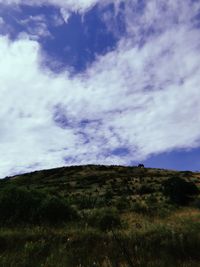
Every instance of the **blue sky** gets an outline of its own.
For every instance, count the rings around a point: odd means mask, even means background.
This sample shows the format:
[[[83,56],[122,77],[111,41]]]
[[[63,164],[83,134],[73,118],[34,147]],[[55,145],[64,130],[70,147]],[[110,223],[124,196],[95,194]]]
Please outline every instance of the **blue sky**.
[[[142,162],[147,166],[183,170],[200,170],[200,87],[200,2],[192,0],[159,0],[124,0],[29,0],[0,0],[0,95],[1,99],[0,118],[0,177],[39,169],[50,168],[66,165],[89,164],[113,164],[132,165]]]

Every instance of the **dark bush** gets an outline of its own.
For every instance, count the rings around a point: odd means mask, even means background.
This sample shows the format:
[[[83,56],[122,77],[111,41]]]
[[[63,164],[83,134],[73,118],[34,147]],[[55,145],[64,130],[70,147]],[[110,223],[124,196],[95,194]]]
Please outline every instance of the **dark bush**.
[[[141,195],[148,194],[155,192],[155,189],[151,187],[148,185],[143,185],[138,189],[138,193]]]
[[[190,177],[194,174],[190,171],[182,171],[184,172],[180,172],[182,173],[184,177]]]
[[[138,213],[147,214],[148,212],[148,206],[146,202],[144,201],[135,201],[132,205],[131,209],[133,209],[131,210]]]
[[[70,206],[69,206],[67,202],[62,199],[58,197],[52,196],[54,197],[49,197],[44,200],[41,204],[39,211],[40,221],[54,224],[62,222],[67,222],[75,218],[77,215],[74,209]]]
[[[76,213],[65,201],[65,199],[60,197],[51,197],[42,192],[38,190],[28,190],[25,188],[14,186],[8,186],[0,191],[0,224],[6,225],[10,224],[13,225],[21,223],[41,224],[44,222],[53,223],[67,221],[72,219],[72,217],[75,217]]]
[[[163,192],[168,198],[169,196],[170,201],[176,204],[181,205],[186,205],[192,200],[195,195],[199,194],[199,191],[197,187],[194,183],[185,181],[184,179],[177,177],[173,177],[163,182]]]
[[[109,202],[113,197],[113,191],[108,189],[105,193],[104,197],[107,202]]]
[[[30,223],[34,222],[37,216],[38,208],[40,205],[44,196],[39,192],[31,190],[31,191],[28,190],[24,188],[19,188],[16,186],[9,186],[4,189],[1,190],[0,195],[0,222],[4,224],[23,222],[30,222]]]
[[[194,200],[193,205],[194,207],[200,209],[200,197],[198,197]]]
[[[116,208],[120,211],[125,210],[129,208],[130,208],[130,201],[126,198],[122,196],[121,198],[120,196],[119,200],[118,198],[115,204]]]
[[[75,196],[73,200],[74,204],[75,204],[79,207],[77,208],[83,209],[87,209],[94,208],[95,205],[97,200],[97,197],[96,197],[89,195],[82,195],[80,196]]]
[[[110,208],[104,208],[102,209],[94,210],[91,214],[88,219],[89,224],[93,226],[98,228],[103,231],[107,231],[115,228],[119,228],[121,224],[121,222],[119,214],[116,209]]]

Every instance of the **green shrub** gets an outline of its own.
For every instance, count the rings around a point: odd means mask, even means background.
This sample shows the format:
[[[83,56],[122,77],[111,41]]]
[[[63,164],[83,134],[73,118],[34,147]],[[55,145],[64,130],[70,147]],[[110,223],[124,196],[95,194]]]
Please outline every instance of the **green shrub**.
[[[129,199],[128,201],[125,197],[122,197],[118,198],[115,204],[116,207],[119,211],[126,210],[129,208],[130,208],[130,204]]]
[[[183,174],[183,176],[188,177],[190,177],[194,174],[190,171],[185,171],[181,172]]]
[[[155,189],[151,187],[148,185],[143,185],[138,189],[138,193],[141,195],[148,194],[155,192]]]
[[[79,207],[77,208],[83,209],[87,209],[94,208],[95,205],[97,200],[97,197],[84,195],[80,195],[82,196],[78,196],[74,197],[73,201],[75,205],[76,204]]]
[[[197,197],[194,201],[193,206],[199,209],[200,209],[200,197]]]
[[[103,231],[107,231],[115,228],[119,228],[121,226],[121,222],[119,214],[116,209],[112,208],[102,208],[104,209],[93,210],[91,214],[89,216],[88,221],[91,226],[96,227]]]
[[[197,187],[194,183],[185,181],[184,179],[177,177],[173,177],[163,182],[163,192],[168,198],[169,196],[170,201],[176,204],[181,205],[186,205],[192,200],[195,195],[199,194],[199,191]]]
[[[16,186],[9,186],[0,191],[0,223],[13,224],[21,222],[29,222],[31,223],[35,221],[37,216],[38,211],[38,207],[39,207],[44,197],[42,193],[39,192],[34,190],[30,190],[30,191],[24,188],[19,188]]]
[[[113,191],[108,189],[105,194],[104,196],[106,201],[109,202],[113,197]]]
[[[49,197],[44,200],[41,204],[39,211],[40,221],[42,222],[46,222],[52,224],[56,224],[62,222],[66,222],[70,221],[76,217],[77,217],[77,214],[75,210],[63,199],[62,198],[53,196],[54,197]]]
[[[21,223],[27,223],[36,224],[46,222],[50,223],[54,223],[66,221],[70,220],[75,217],[76,213],[66,202],[64,198],[60,197],[51,197],[45,194],[38,190],[28,190],[25,188],[14,186],[8,186],[0,191],[0,224],[13,225]]]
[[[99,220],[99,228],[104,231],[113,229],[114,228],[118,228],[120,225],[120,218],[119,216],[116,212],[112,212],[109,211],[105,212],[106,213],[100,215]]]
[[[133,203],[132,208],[131,207],[132,211],[139,213],[147,213],[148,211],[148,206],[146,202],[144,201],[135,201],[137,202]]]

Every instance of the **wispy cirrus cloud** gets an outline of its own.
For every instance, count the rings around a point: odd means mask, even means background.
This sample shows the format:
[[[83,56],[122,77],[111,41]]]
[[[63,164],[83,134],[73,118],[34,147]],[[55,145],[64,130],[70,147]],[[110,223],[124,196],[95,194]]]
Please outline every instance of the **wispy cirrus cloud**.
[[[39,40],[32,40],[28,34],[13,41],[4,36],[0,38],[0,97],[2,101],[0,112],[0,149],[3,160],[0,161],[1,176],[37,168],[47,168],[70,164],[96,163],[113,164],[129,164],[133,161],[144,159],[150,155],[181,148],[192,148],[200,146],[200,133],[199,129],[200,117],[199,95],[200,73],[200,30],[197,26],[199,7],[198,2],[188,1],[156,1],[152,0],[142,5],[137,1],[127,1],[120,11],[126,23],[126,35],[122,36],[115,49],[104,55],[96,57],[96,61],[83,72],[72,76],[67,69],[58,75],[40,65],[43,56]],[[105,20],[109,23],[109,15]]]
[[[19,25],[21,25],[26,29],[26,33],[28,34],[31,39],[35,39],[48,38],[53,38],[53,37],[48,29],[48,24],[44,15],[36,15],[34,16],[29,16],[28,18],[24,19],[22,19],[18,21]],[[55,23],[57,24],[57,19]]]

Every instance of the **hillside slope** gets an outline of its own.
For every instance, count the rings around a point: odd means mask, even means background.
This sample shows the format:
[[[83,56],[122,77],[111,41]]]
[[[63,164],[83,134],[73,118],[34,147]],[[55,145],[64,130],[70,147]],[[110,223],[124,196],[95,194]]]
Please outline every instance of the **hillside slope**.
[[[188,171],[182,172],[169,170],[133,167],[88,165],[84,166],[65,167],[49,170],[37,171],[0,180],[0,266],[9,267],[90,267],[94,266],[103,267],[194,267],[200,266],[200,200],[199,196],[200,180],[200,174]]]
[[[15,176],[1,180],[0,181],[0,187],[3,187],[9,184],[14,184],[20,186],[25,186],[30,189],[45,189],[54,194],[59,194],[65,196],[69,196],[73,197],[78,196],[89,197],[96,197],[97,195],[100,197],[112,196],[113,200],[119,197],[125,196],[127,198],[134,200],[146,195],[153,194],[157,195],[161,194],[161,186],[164,181],[174,176],[182,178],[195,183],[198,187],[200,184],[200,173],[195,173],[188,171],[182,171],[182,172],[170,170],[145,168],[116,166],[109,166],[87,165],[85,166],[79,166],[58,168],[49,170],[36,171],[31,173]]]
[[[163,197],[162,186],[163,182],[173,177],[179,177],[194,183],[199,187],[200,183],[200,174],[187,171],[180,172],[171,170],[131,167],[115,166],[106,166],[89,165],[85,166],[79,166],[58,168],[49,170],[36,171],[31,173],[16,176],[6,179],[0,181],[0,188],[10,184],[25,187],[29,189],[35,189],[46,190],[49,194],[58,195],[68,198],[72,202],[77,203],[81,201],[82,208],[98,206],[105,206],[105,201],[113,206],[119,205],[134,206],[134,203],[148,200],[149,197],[154,198],[161,204],[166,201],[165,195]]]

